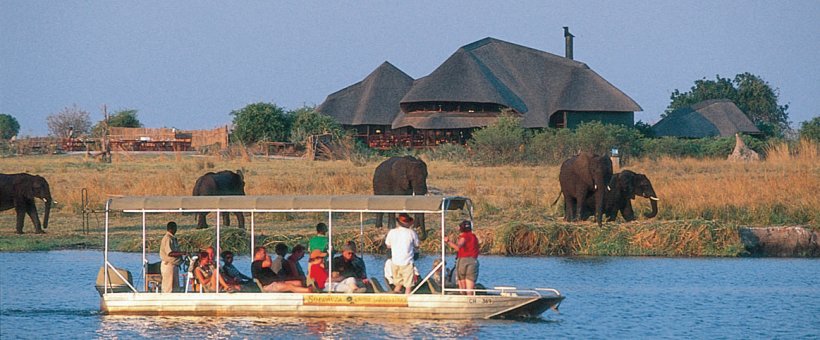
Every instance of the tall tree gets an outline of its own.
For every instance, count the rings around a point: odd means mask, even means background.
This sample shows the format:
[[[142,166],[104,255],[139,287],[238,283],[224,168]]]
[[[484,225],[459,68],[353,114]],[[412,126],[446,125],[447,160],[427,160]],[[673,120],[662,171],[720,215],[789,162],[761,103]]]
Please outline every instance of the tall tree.
[[[248,144],[260,141],[287,141],[290,134],[291,122],[291,115],[287,114],[284,109],[274,104],[260,102],[258,103],[250,104],[239,110],[232,111],[234,129],[233,134],[235,139],[243,143]]]
[[[19,123],[16,118],[8,114],[0,113],[0,140],[7,140],[14,136],[16,136],[19,132],[20,127]]]
[[[47,124],[51,135],[62,138],[69,138],[72,134],[76,136],[89,133],[91,127],[90,114],[86,111],[81,109],[75,104],[47,117]]]
[[[717,75],[715,80],[702,79],[695,81],[695,85],[687,92],[681,92],[677,89],[673,91],[670,103],[663,117],[677,109],[695,104],[701,101],[712,99],[728,99],[734,102],[767,137],[782,137],[789,128],[788,105],[782,105],[778,104],[779,96],[778,89],[771,87],[764,79],[749,72],[736,75],[733,79],[723,78]]]

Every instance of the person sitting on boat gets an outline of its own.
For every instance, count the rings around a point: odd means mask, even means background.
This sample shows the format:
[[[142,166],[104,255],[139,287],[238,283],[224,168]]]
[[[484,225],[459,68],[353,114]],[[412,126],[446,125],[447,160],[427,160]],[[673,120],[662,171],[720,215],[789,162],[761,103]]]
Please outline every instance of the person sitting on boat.
[[[414,225],[414,219],[409,215],[405,213],[400,213],[397,218],[397,227],[389,231],[385,239],[385,245],[391,249],[392,270],[391,270],[395,285],[394,289],[394,293],[400,293],[402,286],[405,290],[405,294],[410,294],[413,286],[414,268],[414,255],[415,251],[420,245],[417,233],[412,229]]]
[[[310,238],[308,245],[308,251],[309,253],[315,250],[319,250],[322,252],[327,252],[328,248],[328,244],[329,240],[327,234],[328,230],[328,226],[324,223],[319,222],[316,226],[316,235]]]
[[[291,253],[283,264],[283,270],[282,272],[287,280],[298,280],[304,284],[306,276],[299,262],[303,258],[305,254],[305,249],[303,245],[297,244],[293,249]]]
[[[369,284],[367,276],[365,263],[362,258],[356,255],[356,245],[354,241],[349,241],[343,246],[341,255],[335,257],[332,261],[332,269],[334,273],[338,273],[343,278],[354,278],[358,286],[365,287]]]
[[[202,285],[204,291],[211,292],[215,292],[217,288],[217,283],[215,272],[212,267],[210,259],[207,252],[201,252],[198,260],[198,264],[194,271],[195,276],[200,285]],[[219,284],[222,289],[226,291],[231,292],[240,290],[239,284],[228,284],[220,274],[219,279]]]
[[[457,287],[457,282],[454,276],[455,272],[454,268],[449,268],[445,266],[445,271],[446,279],[442,285],[441,274],[441,269],[436,270],[432,277],[432,279],[442,287],[453,288]],[[440,259],[435,259],[433,263],[433,268],[437,267],[441,261]]]
[[[285,261],[285,256],[287,255],[289,248],[285,243],[280,242],[275,245],[274,250],[276,257],[272,261],[271,266],[271,270],[279,276],[283,276],[283,266]]]
[[[444,241],[457,252],[457,258],[456,267],[458,287],[465,290],[467,295],[475,295],[474,291],[479,269],[479,264],[477,259],[479,252],[479,243],[477,237],[472,233],[472,221],[465,220],[459,224],[460,235],[456,243],[451,242],[447,236],[444,237]]]
[[[179,290],[179,266],[183,261],[182,257],[184,253],[179,251],[179,246],[175,235],[177,231],[177,224],[172,221],[167,223],[166,232],[161,241],[159,254],[161,261],[162,293],[169,293]]]
[[[241,285],[251,283],[252,279],[242,273],[233,265],[234,255],[231,251],[222,251],[221,257],[224,263],[221,268],[222,269],[222,273],[228,283],[237,284]]]
[[[312,279],[318,289],[322,291],[330,291],[347,293],[362,292],[366,291],[366,288],[359,288],[356,283],[356,278],[352,277],[343,278],[335,271],[332,278],[328,277],[327,269],[325,266],[325,258],[328,254],[315,249],[311,252],[310,257],[308,271],[308,277]]]
[[[388,258],[385,262],[384,271],[384,275],[385,281],[388,285],[392,291],[395,287],[395,282],[393,277],[392,268],[392,259]],[[413,269],[413,285],[417,284],[419,280],[420,275],[417,267],[414,264]]]
[[[267,253],[265,247],[259,246],[254,249],[254,260],[252,263],[252,275],[254,279],[258,280],[261,285],[261,290],[265,292],[287,292],[308,293],[313,291],[309,288],[303,287],[300,281],[287,280],[275,274],[271,269],[271,258]]]

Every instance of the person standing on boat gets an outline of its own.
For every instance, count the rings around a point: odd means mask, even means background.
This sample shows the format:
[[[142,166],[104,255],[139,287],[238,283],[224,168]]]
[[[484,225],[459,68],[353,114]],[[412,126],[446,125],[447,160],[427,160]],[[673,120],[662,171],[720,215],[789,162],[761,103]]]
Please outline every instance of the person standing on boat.
[[[479,269],[479,264],[477,259],[479,252],[479,243],[477,238],[472,231],[472,221],[464,220],[459,226],[460,235],[456,243],[451,242],[445,235],[444,241],[457,252],[456,270],[457,276],[457,281],[459,289],[467,290],[466,295],[475,295],[474,291]]]
[[[405,213],[400,213],[396,219],[398,223],[396,228],[390,230],[385,239],[385,245],[391,249],[392,273],[395,285],[393,292],[400,293],[403,286],[405,289],[405,294],[410,294],[413,286],[414,268],[414,254],[416,250],[420,245],[417,233],[412,229],[414,225],[414,219],[409,215]]]
[[[161,242],[159,254],[161,261],[162,289],[162,293],[170,293],[179,289],[179,266],[182,262],[182,257],[183,253],[179,251],[179,246],[175,235],[177,231],[177,224],[171,220],[166,227],[167,231]]]

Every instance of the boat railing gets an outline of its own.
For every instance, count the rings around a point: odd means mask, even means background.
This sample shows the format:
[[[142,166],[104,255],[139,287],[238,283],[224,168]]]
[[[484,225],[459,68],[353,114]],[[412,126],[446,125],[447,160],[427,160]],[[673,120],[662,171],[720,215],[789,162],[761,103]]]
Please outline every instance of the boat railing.
[[[540,298],[548,295],[551,296],[561,296],[561,294],[558,290],[550,288],[525,288],[525,289],[509,286],[498,286],[491,289],[466,289],[448,288],[443,291],[448,292],[457,292],[459,293],[472,292],[476,294],[485,295],[516,296],[525,297],[530,296]]]

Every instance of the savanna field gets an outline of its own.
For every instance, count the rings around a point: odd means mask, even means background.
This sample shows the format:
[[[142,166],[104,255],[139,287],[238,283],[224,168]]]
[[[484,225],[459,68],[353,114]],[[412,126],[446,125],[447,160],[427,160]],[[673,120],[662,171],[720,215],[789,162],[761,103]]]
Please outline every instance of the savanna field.
[[[785,145],[769,148],[765,162],[731,162],[721,159],[681,159],[669,158],[633,160],[619,168],[647,174],[661,200],[657,217],[649,220],[641,216],[636,222],[624,223],[620,218],[600,228],[591,221],[571,224],[563,222],[562,200],[552,205],[559,192],[558,176],[559,166],[508,166],[486,167],[428,159],[428,187],[443,194],[468,196],[474,201],[476,228],[485,253],[520,255],[649,255],[676,256],[739,256],[743,250],[737,231],[740,226],[801,226],[820,229],[820,161],[816,144],[802,143],[796,152],[789,152]],[[15,215],[12,209],[0,213],[0,251],[102,248],[104,216],[98,212],[90,214],[87,234],[83,230],[81,190],[87,189],[91,209],[102,211],[106,197],[114,195],[190,195],[197,178],[206,172],[243,169],[247,195],[368,194],[372,192],[372,174],[380,159],[368,162],[287,160],[241,156],[228,159],[223,157],[169,153],[165,154],[114,154],[112,162],[105,164],[81,154],[8,157],[0,159],[0,172],[37,174],[45,177],[58,204],[53,208],[46,235],[35,235],[30,220],[26,219],[23,236],[14,233]],[[257,243],[267,244],[282,241],[292,244],[306,242],[316,222],[326,219],[326,215],[263,214],[255,217]],[[213,243],[213,229],[195,230],[195,215],[147,215],[149,251],[156,251],[166,222],[172,219],[181,225],[178,235],[183,249],[195,250]],[[113,215],[111,247],[118,250],[141,251],[141,216]],[[359,214],[352,216],[339,216],[335,221],[336,241],[359,237]],[[386,231],[375,229],[373,216],[364,216],[364,247],[371,251],[384,251],[380,239]],[[223,237],[221,246],[247,254],[248,233],[231,228]],[[632,204],[640,214],[650,210],[648,199],[638,198]],[[428,217],[431,239],[437,240],[439,226],[436,218]],[[427,241],[422,251],[437,251],[439,243]],[[214,225],[214,217],[209,215],[209,224]],[[42,219],[42,204],[37,205]]]

